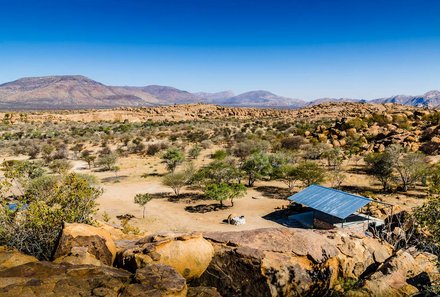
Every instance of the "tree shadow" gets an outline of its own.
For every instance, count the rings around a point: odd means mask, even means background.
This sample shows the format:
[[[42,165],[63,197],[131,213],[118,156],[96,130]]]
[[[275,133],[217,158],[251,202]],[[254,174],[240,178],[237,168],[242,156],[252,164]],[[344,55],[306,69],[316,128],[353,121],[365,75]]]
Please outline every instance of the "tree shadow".
[[[194,201],[207,200],[211,200],[207,198],[206,197],[206,196],[200,193],[182,193],[178,196],[171,194],[169,195],[168,200],[171,202],[178,202],[193,203]]]
[[[277,199],[286,200],[287,198],[293,194],[294,193],[288,190],[290,189],[271,186],[260,186],[255,188],[256,191],[260,192],[264,196],[270,199]]]
[[[142,178],[155,177],[161,177],[163,176],[167,174],[165,174],[154,172],[152,173],[145,173],[141,175]]]
[[[216,203],[214,204],[201,204],[193,206],[189,206],[185,207],[185,210],[191,213],[206,213],[214,211],[222,210],[230,208],[232,206],[222,205],[218,204],[220,203]]]
[[[121,176],[114,176],[103,178],[102,177],[101,182],[106,183],[114,182],[113,183],[119,182],[129,177],[127,175],[123,175]]]
[[[166,199],[171,202],[178,203],[186,203],[188,204],[193,203],[196,201],[211,200],[201,193],[182,193],[177,196],[173,193],[169,192],[160,192],[158,193],[154,193],[150,194],[153,199]]]
[[[363,167],[351,167],[351,168],[346,170],[347,173],[362,175],[367,175],[367,169]]]
[[[362,195],[362,193],[369,192],[373,194],[383,194],[385,193],[381,190],[383,189],[379,189],[372,187],[367,186],[351,185],[341,185],[339,188],[339,190],[355,194]]]

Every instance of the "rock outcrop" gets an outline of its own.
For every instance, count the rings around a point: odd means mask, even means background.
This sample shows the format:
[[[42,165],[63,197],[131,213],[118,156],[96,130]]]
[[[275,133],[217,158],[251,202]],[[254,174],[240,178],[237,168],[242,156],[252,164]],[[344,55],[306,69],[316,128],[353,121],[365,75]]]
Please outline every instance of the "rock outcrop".
[[[113,259],[108,245],[115,246],[108,233],[102,234],[102,229],[78,224],[66,225],[58,250],[61,255],[52,262],[44,262],[5,247],[0,247],[0,296],[121,296],[125,297],[144,296],[188,296],[192,297],[249,296],[323,296],[338,295],[362,297],[371,296],[411,296],[419,293],[427,285],[440,280],[435,256],[412,248],[396,251],[390,245],[365,235],[338,230],[321,231],[290,228],[273,228],[234,232],[218,232],[202,234],[158,234],[145,237],[138,241],[122,240],[124,244],[118,244],[119,250],[113,267],[106,265]]]
[[[62,234],[57,248],[55,252],[54,258],[60,258],[60,257],[72,255],[72,248],[81,247],[87,248],[87,252],[106,265],[112,265],[116,255],[116,247],[113,240],[108,232],[101,228],[83,224],[66,224]]]
[[[25,264],[0,271],[0,296],[16,297],[51,296],[117,296],[123,291],[126,283],[130,280],[131,273],[120,269],[104,266],[78,265],[56,264],[49,262],[35,262]]]
[[[207,268],[214,254],[214,250],[211,244],[199,234],[164,234],[160,235],[149,236],[142,239],[135,243],[133,247],[127,249],[118,255],[118,266],[131,271],[135,271],[140,268],[156,263],[166,264],[174,268],[188,280],[199,277]]]
[[[66,255],[60,257],[54,260],[53,263],[66,263],[74,265],[84,265],[88,264],[97,266],[101,266],[102,264],[94,255],[89,253],[88,251],[88,247],[72,247],[70,253]]]
[[[15,249],[3,246],[0,246],[0,271],[3,270],[14,267],[19,266],[23,264],[35,262],[38,262],[38,259],[32,256],[26,255],[23,254],[16,250]]]
[[[174,297],[187,296],[187,288],[185,279],[177,272],[169,266],[161,264],[151,264],[153,265],[146,266],[137,270],[135,274],[135,283],[129,285],[121,296],[124,297],[150,296],[153,297],[165,296]]]
[[[216,287],[223,296],[301,296],[305,295],[318,296],[334,291],[342,292],[347,287],[346,282],[352,279],[356,286],[349,288],[351,293],[356,292],[360,294],[371,292],[370,288],[381,281],[381,277],[375,273],[380,269],[399,259],[394,256],[392,247],[386,244],[360,234],[349,234],[338,231],[316,231],[297,229],[262,229],[257,230],[238,232],[212,233],[203,235],[213,243],[215,250],[215,255],[207,270],[199,279],[195,280],[193,284]],[[435,277],[436,271],[435,265],[425,259],[414,257],[407,253],[412,260],[406,261],[405,270],[393,265],[402,277],[402,282],[391,286],[385,286],[381,293],[393,296],[412,287],[407,281],[413,276],[407,273],[421,263],[431,263],[429,277]],[[367,280],[368,287],[359,286],[363,280]],[[387,274],[391,281],[395,274]]]

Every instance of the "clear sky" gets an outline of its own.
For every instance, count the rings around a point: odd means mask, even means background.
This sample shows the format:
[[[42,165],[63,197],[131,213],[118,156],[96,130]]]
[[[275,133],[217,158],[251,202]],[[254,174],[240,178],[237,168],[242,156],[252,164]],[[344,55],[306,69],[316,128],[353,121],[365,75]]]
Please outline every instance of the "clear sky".
[[[117,85],[142,85],[155,84],[168,85],[191,91],[211,91],[232,90],[237,93],[258,89],[269,90],[280,95],[307,100],[324,97],[376,98],[399,94],[417,95],[433,89],[440,89],[440,0],[269,0],[265,1],[253,0],[56,0],[0,0],[0,82],[10,81],[21,77],[62,74],[81,74],[106,84]]]

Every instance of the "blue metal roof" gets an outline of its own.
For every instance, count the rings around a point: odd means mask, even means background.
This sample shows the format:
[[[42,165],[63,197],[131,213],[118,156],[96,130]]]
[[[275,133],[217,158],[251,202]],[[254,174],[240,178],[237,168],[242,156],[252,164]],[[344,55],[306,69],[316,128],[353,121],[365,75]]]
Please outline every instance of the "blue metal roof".
[[[371,199],[364,197],[355,195],[338,190],[317,185],[312,185],[288,198],[290,200],[314,209],[341,219],[344,219],[372,201]]]

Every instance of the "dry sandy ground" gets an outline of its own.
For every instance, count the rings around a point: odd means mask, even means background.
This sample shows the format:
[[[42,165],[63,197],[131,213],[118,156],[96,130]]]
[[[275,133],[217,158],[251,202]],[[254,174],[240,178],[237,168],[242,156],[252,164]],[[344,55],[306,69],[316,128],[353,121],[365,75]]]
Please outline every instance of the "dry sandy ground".
[[[134,196],[139,193],[171,193],[171,189],[161,184],[161,177],[155,176],[141,177],[142,174],[155,172],[164,173],[163,164],[136,157],[128,157],[120,160],[119,164],[121,168],[117,178],[113,172],[91,172],[84,161],[74,161],[74,170],[83,173],[91,173],[99,178],[104,191],[103,195],[98,199],[99,209],[98,217],[102,218],[104,211],[111,217],[110,222],[120,224],[117,215],[131,214],[135,216],[129,223],[147,232],[168,231],[234,231],[267,227],[281,227],[281,225],[262,217],[290,203],[286,200],[268,198],[253,189],[249,189],[245,197],[235,200],[234,207],[202,214],[198,213],[191,213],[185,210],[185,206],[192,205],[218,203],[214,201],[197,201],[185,199],[177,202],[173,202],[166,199],[154,199],[146,205],[146,217],[142,219],[142,208],[133,202]],[[221,222],[231,213],[246,216],[246,224],[238,227]],[[229,205],[230,201],[226,201],[224,205]],[[202,158],[201,162],[210,161]],[[182,193],[189,192],[185,189]]]
[[[91,174],[97,176],[105,193],[98,199],[99,206],[98,219],[102,219],[103,214],[107,213],[110,217],[110,223],[120,226],[120,221],[115,217],[119,215],[131,214],[136,217],[129,222],[144,232],[151,233],[161,231],[234,231],[267,227],[283,227],[277,223],[263,218],[265,216],[289,204],[286,199],[273,199],[256,190],[260,186],[269,186],[281,188],[287,188],[284,184],[278,181],[264,182],[257,182],[256,187],[249,189],[245,197],[235,200],[234,207],[207,213],[191,213],[185,210],[186,206],[193,205],[218,203],[215,201],[183,199],[177,202],[173,202],[166,199],[154,199],[146,205],[146,217],[142,219],[142,208],[133,202],[135,194],[142,193],[172,193],[171,189],[162,185],[160,176],[150,175],[145,178],[141,175],[148,174],[164,174],[166,170],[158,157],[143,158],[135,156],[118,159],[118,165],[121,169],[116,176],[114,172],[98,172],[94,170],[89,170],[85,162],[78,160],[72,161],[74,171]],[[420,205],[423,201],[420,197],[421,191],[414,191],[404,194],[377,195],[382,201],[398,205],[402,209],[409,210],[416,205]],[[376,190],[381,187],[374,179],[354,170],[346,171],[346,178],[342,186],[348,186]],[[245,215],[247,224],[239,226],[228,225],[222,221],[232,214]],[[212,161],[209,156],[216,148],[203,151],[202,155],[194,162],[197,168]],[[183,193],[189,193],[189,189],[184,189]],[[231,203],[226,201],[225,206]],[[25,159],[16,157],[13,159]],[[347,163],[344,167],[350,167]],[[326,187],[331,185],[327,182]]]

